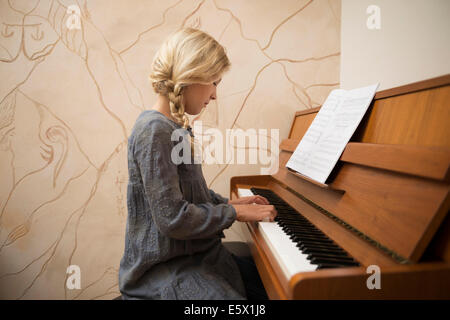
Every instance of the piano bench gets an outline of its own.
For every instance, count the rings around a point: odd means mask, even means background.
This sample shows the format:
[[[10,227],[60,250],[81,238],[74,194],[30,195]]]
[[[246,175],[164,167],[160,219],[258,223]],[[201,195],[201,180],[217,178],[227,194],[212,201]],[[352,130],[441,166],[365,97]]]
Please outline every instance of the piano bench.
[[[236,241],[223,241],[222,243],[224,246],[228,251],[236,256],[242,257],[246,257],[251,256],[251,252],[249,247],[246,242]]]

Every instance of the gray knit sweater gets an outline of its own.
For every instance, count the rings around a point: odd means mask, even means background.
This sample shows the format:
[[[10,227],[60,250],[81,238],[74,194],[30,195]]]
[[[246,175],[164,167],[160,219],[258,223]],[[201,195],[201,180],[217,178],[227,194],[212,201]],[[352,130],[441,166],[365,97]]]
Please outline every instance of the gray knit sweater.
[[[188,134],[192,134],[156,110],[146,110],[139,115],[128,141],[128,164],[129,178],[127,194],[128,215],[126,229],[124,254],[120,262],[119,279],[119,287],[124,299],[245,299],[245,290],[238,268],[230,253],[222,246],[223,230],[231,226],[236,218],[235,209],[227,203],[228,199],[207,188],[200,164],[175,164],[171,158],[172,148],[180,142],[171,140],[171,134],[176,129],[184,130]]]

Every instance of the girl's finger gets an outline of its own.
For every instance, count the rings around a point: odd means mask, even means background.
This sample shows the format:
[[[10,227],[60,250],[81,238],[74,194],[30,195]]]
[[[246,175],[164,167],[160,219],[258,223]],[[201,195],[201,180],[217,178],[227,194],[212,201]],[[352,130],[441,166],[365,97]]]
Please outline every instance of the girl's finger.
[[[257,198],[258,199],[260,200],[262,204],[267,204],[268,206],[269,202],[265,197],[258,195]]]
[[[253,201],[258,204],[264,204],[262,205],[266,204],[264,200],[260,198],[255,198]]]

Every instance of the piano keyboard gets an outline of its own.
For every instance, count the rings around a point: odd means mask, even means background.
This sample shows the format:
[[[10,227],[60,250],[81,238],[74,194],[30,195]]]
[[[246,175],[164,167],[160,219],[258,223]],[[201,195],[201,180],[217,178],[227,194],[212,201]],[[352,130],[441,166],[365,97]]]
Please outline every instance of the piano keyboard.
[[[255,195],[260,195],[268,199],[269,203],[274,205],[278,213],[275,222],[258,222],[258,227],[267,244],[279,263],[287,279],[300,272],[314,271],[319,269],[357,266],[360,264],[354,260],[347,253],[312,224],[298,212],[283,200],[270,190],[264,189],[252,188],[250,189],[238,189],[239,197]]]

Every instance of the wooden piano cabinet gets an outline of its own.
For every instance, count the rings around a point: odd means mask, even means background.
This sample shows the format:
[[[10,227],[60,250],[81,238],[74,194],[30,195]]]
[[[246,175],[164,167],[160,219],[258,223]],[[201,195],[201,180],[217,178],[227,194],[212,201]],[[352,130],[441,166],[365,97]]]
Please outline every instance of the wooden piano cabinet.
[[[376,93],[367,113],[350,141],[347,145],[330,177],[325,184],[318,184],[288,170],[285,165],[315,117],[320,108],[296,112],[289,135],[280,145],[279,170],[272,175],[233,177],[230,182],[230,199],[238,197],[237,189],[254,187],[272,190],[360,263],[360,267],[329,269],[299,273],[287,280],[280,265],[259,231],[257,223],[247,223],[245,234],[264,285],[271,299],[450,299],[450,196],[450,74]],[[371,265],[378,265],[381,270],[381,289],[368,289],[366,282],[369,276],[365,269]]]
[[[369,289],[367,285],[367,280],[372,274],[371,272],[367,273],[365,268],[358,267],[350,268],[328,269],[311,272],[299,273],[292,278],[290,284],[293,289],[293,298],[296,299],[450,299],[450,264],[441,262],[423,263],[419,265],[401,265],[386,267],[380,267],[380,288]]]

